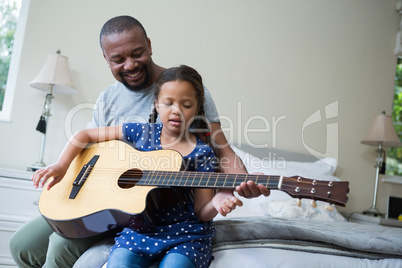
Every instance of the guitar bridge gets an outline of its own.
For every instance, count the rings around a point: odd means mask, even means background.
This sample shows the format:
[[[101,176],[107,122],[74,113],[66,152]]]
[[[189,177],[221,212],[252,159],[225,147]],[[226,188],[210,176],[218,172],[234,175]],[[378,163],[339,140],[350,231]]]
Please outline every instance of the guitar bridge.
[[[75,199],[75,198],[83,185],[91,172],[97,161],[100,156],[98,155],[96,155],[92,157],[92,158],[88,163],[84,165],[79,173],[73,183],[73,187],[70,193],[69,199]]]

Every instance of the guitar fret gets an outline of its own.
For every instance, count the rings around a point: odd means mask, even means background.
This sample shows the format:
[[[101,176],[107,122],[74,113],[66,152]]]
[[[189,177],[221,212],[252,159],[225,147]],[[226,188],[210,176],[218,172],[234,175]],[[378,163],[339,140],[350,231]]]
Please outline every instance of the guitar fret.
[[[171,183],[173,172],[169,172],[171,173],[167,172],[169,173],[169,178],[167,184],[167,185],[171,185]]]
[[[184,177],[186,174],[187,173],[182,172],[179,179],[175,182],[177,182],[177,186],[182,186],[182,181]]]
[[[278,189],[279,181],[280,176],[270,176],[269,174],[268,179],[268,181],[266,185],[268,185],[265,187],[272,189]],[[271,181],[270,178],[272,177],[277,179],[278,180]]]
[[[229,176],[229,174],[226,174],[226,177],[224,181],[222,186],[225,186],[226,184],[226,182]]]
[[[177,178],[178,175],[180,175],[174,172],[170,171],[168,172],[169,174],[169,178],[167,187],[168,186],[174,185],[175,182]]]
[[[217,174],[214,185],[215,187],[219,187],[220,188],[225,185],[225,183],[226,179],[223,181],[218,179],[221,177],[223,177],[223,175],[226,175],[226,178],[227,178],[227,174]]]
[[[159,175],[158,184],[159,185],[163,185],[164,183],[164,181],[166,177],[166,173],[164,171],[160,171],[158,177]]]
[[[213,176],[214,178],[214,185],[212,186],[216,187],[218,186],[216,186],[218,182],[219,174],[218,173],[214,173],[215,176]]]
[[[150,184],[152,185],[156,185],[155,180],[156,175],[157,171],[156,170],[151,172],[152,176],[150,178]]]
[[[237,174],[235,174],[233,180],[232,187],[234,187],[238,185],[237,182]]]
[[[194,186],[194,182],[195,182],[199,175],[199,172],[196,172],[196,174],[194,174],[198,176],[194,176],[192,178],[191,184],[189,185]]]
[[[179,186],[182,186],[182,181],[185,174],[186,173],[182,172],[179,180],[175,181],[178,183],[175,185]]]
[[[167,176],[168,172],[163,172],[164,176],[163,174],[163,179],[161,183],[161,185],[166,185],[166,181],[165,183]]]
[[[247,175],[243,174],[236,174],[236,185],[239,185],[243,182],[247,182]]]
[[[153,172],[152,180],[152,184],[154,185],[158,185],[157,181],[159,176],[158,173],[160,172],[156,170],[156,171]]]
[[[201,173],[201,176],[198,181],[198,185],[197,186],[199,187],[201,183],[203,177],[203,173]]]
[[[182,186],[188,186],[188,180],[190,177],[190,172],[186,172],[187,177],[186,180]]]
[[[170,180],[172,173],[168,171],[164,172],[165,174],[165,176],[163,177],[165,177],[162,183],[163,186],[169,186],[170,184]]]
[[[159,182],[158,178],[159,180],[159,174],[158,176],[159,172],[160,171],[155,171],[153,175],[153,183],[154,185],[158,185],[158,180]]]
[[[182,180],[180,180],[180,186],[186,186],[186,185],[188,178],[189,175],[188,172],[184,172],[182,178]]]
[[[235,184],[236,176],[230,176],[230,174],[227,174],[227,179],[226,177],[224,185],[225,187],[234,188],[235,186]]]
[[[200,172],[198,178],[197,176],[197,180],[194,181],[193,184],[194,187],[200,187],[200,184],[205,173],[206,172]]]
[[[160,183],[162,176],[164,172],[162,171],[158,171],[157,177],[158,175],[158,180],[157,185],[160,185]]]
[[[183,186],[182,182],[186,174],[187,173],[182,172],[180,176],[179,175],[179,179],[175,182],[177,182],[177,186]]]
[[[148,182],[150,177],[150,173],[152,172],[146,172],[146,176],[144,182],[145,186]]]
[[[177,177],[182,174],[178,173],[176,174],[172,173],[171,180],[170,184],[173,186],[177,186]]]
[[[211,176],[213,173],[209,173],[208,175],[209,175],[205,186],[209,186],[209,183]]]
[[[203,186],[207,185],[207,178],[205,178],[204,174],[206,175],[208,175],[208,174],[204,172],[205,173],[202,173],[201,179],[200,180],[198,186]]]
[[[259,181],[259,175],[256,175],[255,179],[254,180],[256,184],[257,184],[261,183]]]
[[[217,180],[215,175],[215,177],[213,183],[213,187],[216,187]]]

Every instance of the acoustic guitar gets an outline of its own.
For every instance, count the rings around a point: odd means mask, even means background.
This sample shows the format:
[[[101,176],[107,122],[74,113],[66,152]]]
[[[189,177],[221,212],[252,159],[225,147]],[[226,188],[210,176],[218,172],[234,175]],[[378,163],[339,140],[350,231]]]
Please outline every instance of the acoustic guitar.
[[[325,201],[331,204],[345,206],[348,199],[346,195],[349,191],[348,182],[337,182],[314,180],[296,176],[291,177],[262,175],[234,174],[180,171],[182,166],[182,156],[174,150],[161,150],[146,152],[136,150],[124,142],[118,141],[108,141],[89,145],[74,159],[63,179],[49,190],[44,187],[39,200],[39,208],[40,212],[55,231],[60,235],[71,238],[79,238],[93,236],[111,230],[124,227],[129,223],[144,227],[152,225],[153,213],[156,207],[152,190],[158,187],[225,188],[233,189],[243,181],[254,180],[257,184],[261,183],[271,190],[277,189],[285,192],[295,198],[304,198]]]

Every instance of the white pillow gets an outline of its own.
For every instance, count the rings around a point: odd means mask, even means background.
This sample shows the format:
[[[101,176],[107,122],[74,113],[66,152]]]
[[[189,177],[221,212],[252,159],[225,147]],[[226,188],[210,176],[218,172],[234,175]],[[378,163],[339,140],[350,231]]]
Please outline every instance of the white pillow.
[[[301,206],[299,207],[296,199],[292,200],[278,200],[270,202],[265,202],[260,204],[261,211],[264,211],[264,215],[273,217],[292,218],[314,219],[318,220],[329,221],[347,221],[334,207],[332,211],[327,210],[325,206],[328,204],[326,202],[316,201],[317,206],[315,209],[311,204],[311,200],[301,200]]]
[[[286,161],[281,157],[272,159],[268,158],[262,159],[245,152],[234,146],[231,147],[240,158],[241,158],[249,173],[259,172],[268,175],[273,175],[294,176],[296,175],[312,179],[322,180],[339,181],[340,179],[334,176],[336,168],[336,159],[332,158],[326,158],[318,160],[314,162],[306,162]]]

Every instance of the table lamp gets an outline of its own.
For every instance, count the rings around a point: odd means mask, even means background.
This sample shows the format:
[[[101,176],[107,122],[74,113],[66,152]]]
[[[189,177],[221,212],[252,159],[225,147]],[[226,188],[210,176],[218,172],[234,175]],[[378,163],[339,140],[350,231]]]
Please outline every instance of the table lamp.
[[[397,147],[402,145],[396,133],[394,128],[393,123],[391,116],[386,115],[384,110],[381,114],[375,117],[370,130],[366,138],[360,142],[363,144],[378,147],[377,151],[376,166],[376,175],[374,192],[373,201],[372,207],[362,212],[365,214],[384,217],[384,213],[382,213],[377,209],[376,204],[377,199],[378,185],[380,169],[384,161],[385,154],[384,147]]]
[[[73,94],[77,92],[73,85],[68,66],[68,58],[62,55],[59,50],[54,54],[49,54],[45,63],[38,75],[28,84],[37,89],[47,92],[44,105],[43,110],[36,128],[36,130],[43,134],[42,139],[41,148],[39,156],[39,160],[32,164],[28,169],[34,171],[46,166],[46,165],[43,161],[46,137],[46,130],[49,117],[51,116],[50,111],[51,102],[54,97],[53,94]]]

